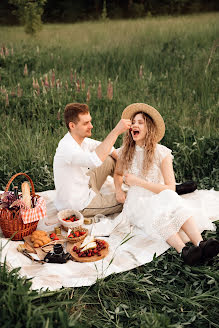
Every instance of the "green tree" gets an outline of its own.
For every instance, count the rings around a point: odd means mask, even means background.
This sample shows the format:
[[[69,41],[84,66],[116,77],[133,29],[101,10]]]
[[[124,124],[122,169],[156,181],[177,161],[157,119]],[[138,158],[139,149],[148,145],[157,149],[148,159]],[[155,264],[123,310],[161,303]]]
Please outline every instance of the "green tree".
[[[9,3],[14,5],[16,8],[13,13],[18,17],[21,24],[24,25],[25,32],[31,35],[35,35],[36,33],[42,29],[42,22],[41,17],[43,13],[43,6],[46,4],[47,0],[9,0]]]

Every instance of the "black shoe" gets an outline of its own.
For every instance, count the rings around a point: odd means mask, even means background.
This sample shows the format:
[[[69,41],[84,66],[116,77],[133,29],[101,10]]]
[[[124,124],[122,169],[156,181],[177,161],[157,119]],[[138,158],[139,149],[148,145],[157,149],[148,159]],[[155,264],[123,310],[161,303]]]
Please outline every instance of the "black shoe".
[[[183,259],[185,264],[187,264],[191,266],[197,264],[201,261],[202,257],[202,249],[200,247],[196,246],[185,246],[182,250],[182,259]]]
[[[197,184],[193,181],[188,181],[181,184],[177,185],[176,186],[176,190],[177,194],[182,195],[180,194],[185,194],[190,193],[196,190],[197,188]]]
[[[219,241],[215,240],[217,239],[210,239],[205,241],[201,241],[199,245],[199,247],[202,251],[202,260],[205,261],[209,260],[216,256],[219,252]]]

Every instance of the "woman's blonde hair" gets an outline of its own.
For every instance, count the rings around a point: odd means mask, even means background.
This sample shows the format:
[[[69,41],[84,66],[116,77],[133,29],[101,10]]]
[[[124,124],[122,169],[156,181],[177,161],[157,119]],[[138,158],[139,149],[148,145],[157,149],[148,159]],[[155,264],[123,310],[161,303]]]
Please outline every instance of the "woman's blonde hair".
[[[147,173],[153,163],[155,150],[157,142],[156,141],[157,128],[152,119],[150,116],[143,112],[136,112],[131,118],[131,122],[137,114],[142,114],[144,120],[147,127],[147,131],[144,142],[144,146],[143,146],[145,150],[144,155],[144,159],[141,173],[144,175]],[[126,132],[126,133],[123,138],[123,143],[122,147],[121,152],[119,155],[120,163],[118,170],[122,173],[131,168],[130,167],[134,156],[135,150],[135,142],[133,139],[130,131]]]

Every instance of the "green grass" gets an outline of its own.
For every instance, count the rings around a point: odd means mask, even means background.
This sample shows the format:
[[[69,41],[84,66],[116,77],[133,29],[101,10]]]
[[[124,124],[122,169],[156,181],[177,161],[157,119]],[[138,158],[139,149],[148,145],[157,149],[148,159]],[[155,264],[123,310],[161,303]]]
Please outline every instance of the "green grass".
[[[31,281],[19,277],[19,270],[14,270],[10,273],[5,266],[1,266],[0,275],[0,286],[1,290],[0,301],[0,324],[2,328],[21,327],[41,328],[68,327],[83,328],[87,327],[98,328],[106,327],[113,328],[134,327],[149,328],[181,328],[190,326],[194,328],[219,327],[218,320],[219,292],[219,262],[215,259],[211,265],[192,267],[183,265],[179,255],[172,249],[150,263],[130,271],[120,274],[112,275],[103,280],[98,280],[95,285],[89,287],[73,288],[64,288],[54,292],[46,291],[37,292],[30,289]],[[213,237],[219,238],[219,229],[217,232],[207,234]]]
[[[218,62],[218,48],[213,52],[209,66],[207,66],[214,42],[218,39],[219,21],[219,13],[180,17],[161,17],[136,20],[80,23],[72,25],[45,25],[39,36],[33,39],[25,35],[21,27],[1,27],[0,34],[1,45],[14,50],[14,54],[0,59],[0,140],[0,190],[4,189],[12,174],[23,171],[30,175],[37,191],[54,189],[52,166],[53,157],[59,140],[66,132],[62,116],[65,105],[69,102],[86,102],[87,87],[90,86],[91,98],[89,104],[94,124],[93,137],[102,140],[118,121],[125,106],[135,102],[144,102],[156,107],[163,115],[166,125],[166,133],[163,143],[173,149],[176,177],[178,182],[188,179],[193,179],[198,182],[199,188],[214,188],[219,190],[219,153]],[[111,276],[88,288],[65,289],[55,292],[35,292],[30,290],[31,282],[20,278],[17,271],[10,272],[2,265],[0,273],[1,294],[0,299],[1,316],[0,325],[4,327],[111,327],[187,327],[219,327],[217,310],[219,298],[218,285],[218,263],[214,262],[212,266],[190,268],[183,266],[176,253],[171,250],[151,263],[126,273]],[[32,85],[32,77],[39,80],[47,74],[50,80],[53,68],[56,76],[62,84],[61,89],[51,88],[45,91],[40,84],[40,96],[35,95]],[[75,82],[70,80],[70,69],[75,71],[80,82],[84,77],[86,88],[77,92]],[[106,95],[108,79],[112,80],[114,90],[113,99],[109,100]],[[102,83],[102,99],[97,99],[97,88],[99,79]],[[15,93],[19,82],[24,94],[19,98]],[[28,76],[23,75],[25,63],[28,67]],[[139,68],[143,65],[143,77],[139,78]],[[6,92],[9,98],[9,107],[5,103]],[[120,137],[115,146],[121,146]]]
[[[1,44],[14,49],[14,54],[0,59],[0,85],[4,91],[0,93],[0,103],[1,109],[0,118],[3,123],[0,128],[1,143],[0,148],[0,159],[2,164],[0,170],[0,186],[2,190],[13,173],[20,171],[28,172],[33,179],[37,190],[54,189],[52,174],[52,161],[58,142],[66,131],[62,117],[63,111],[66,104],[73,101],[86,102],[87,89],[90,85],[91,99],[89,103],[94,123],[93,137],[102,140],[118,121],[124,107],[133,102],[145,102],[156,107],[164,117],[167,131],[163,143],[173,149],[175,157],[175,168],[177,180],[196,179],[202,186],[219,188],[218,159],[218,76],[217,71],[218,51],[213,52],[210,64],[205,72],[213,45],[219,34],[218,13],[174,18],[168,17],[151,18],[125,21],[93,22],[70,25],[46,25],[40,35],[35,40],[24,34],[22,27],[13,28],[2,27],[0,33]],[[60,80],[62,87],[58,90],[54,88],[43,92],[41,85],[40,96],[33,96],[32,77],[39,80],[47,74],[50,79],[53,68],[55,72],[55,78]],[[80,82],[84,77],[86,87],[84,91],[77,92],[74,80],[70,81],[70,69],[75,71]],[[110,100],[105,96],[109,77],[113,83],[114,91],[114,99]],[[103,99],[97,99],[97,88],[99,79],[102,83]],[[22,98],[13,95],[19,82],[23,92]],[[9,96],[9,106],[5,106],[5,89]],[[28,67],[28,76],[23,75],[25,62]],[[143,77],[139,78],[140,65],[143,65]],[[122,138],[119,138],[115,146],[120,146]],[[68,89],[64,88],[67,80]],[[61,119],[57,119],[57,114]]]

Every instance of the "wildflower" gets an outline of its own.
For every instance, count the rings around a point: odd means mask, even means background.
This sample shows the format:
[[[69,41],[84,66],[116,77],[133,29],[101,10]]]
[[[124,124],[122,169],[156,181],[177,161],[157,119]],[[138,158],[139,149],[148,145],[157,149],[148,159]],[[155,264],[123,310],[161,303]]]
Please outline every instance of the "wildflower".
[[[7,47],[5,47],[5,56],[8,56],[9,55],[9,51]]]
[[[39,55],[39,46],[36,47],[36,51]]]
[[[99,99],[103,98],[102,97],[102,90],[101,81],[99,80],[98,88],[97,93],[98,100]]]
[[[28,75],[28,71],[27,64],[25,64],[24,69],[24,74],[23,72],[24,76],[26,76]]]
[[[47,94],[47,90],[46,90],[45,86],[43,86],[42,91],[44,95]]]
[[[34,77],[31,79],[33,79],[33,83],[32,84],[34,89],[36,89],[36,83]]]
[[[60,80],[58,78],[56,81],[56,86],[57,90],[59,90],[61,85],[60,84]]]
[[[65,87],[67,91],[68,89],[68,83],[69,82],[65,81]]]
[[[61,112],[60,108],[57,113],[57,120],[60,121],[60,110]]]
[[[85,90],[85,82],[83,78],[82,77],[81,88],[83,90]]]
[[[5,100],[5,106],[8,107],[9,106],[9,102],[8,93],[6,93]]]
[[[79,79],[77,79],[76,84],[76,91],[79,92],[80,92],[80,83]]]
[[[44,86],[44,82],[42,78],[43,77],[40,77],[40,81],[43,88]]]
[[[13,57],[14,52],[13,47],[11,49],[11,54]]]
[[[113,86],[111,80],[109,79],[107,90],[107,98],[111,100],[112,100],[113,96]]]
[[[54,87],[55,85],[55,72],[53,68],[52,72],[51,83],[51,87]]]
[[[73,72],[71,68],[70,73],[70,81],[72,85],[73,82]]]
[[[74,75],[74,79],[76,83],[77,76],[77,73],[75,68]]]
[[[140,65],[139,76],[140,79],[142,79],[143,75],[143,67],[144,66]]]
[[[37,91],[37,95],[40,95],[40,88],[37,78],[36,80],[35,87]]]
[[[2,46],[0,54],[2,58],[5,58],[4,52],[4,48]]]
[[[90,90],[90,86],[89,86],[87,91],[87,95],[86,102],[88,103],[90,101],[91,97]]]
[[[45,87],[49,87],[48,75],[46,73],[45,76],[44,83]]]
[[[20,97],[22,96],[23,90],[21,88],[19,83],[18,82],[17,89],[17,96]]]

